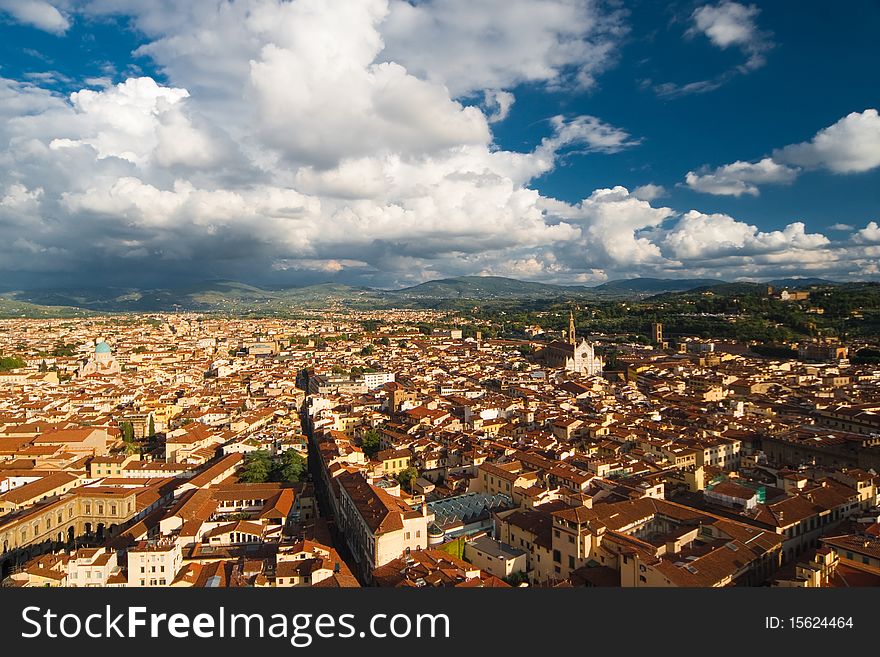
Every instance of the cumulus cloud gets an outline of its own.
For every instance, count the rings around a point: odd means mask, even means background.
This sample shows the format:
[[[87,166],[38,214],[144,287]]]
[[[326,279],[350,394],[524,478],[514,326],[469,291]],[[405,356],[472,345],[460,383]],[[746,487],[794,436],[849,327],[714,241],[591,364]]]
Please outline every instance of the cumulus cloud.
[[[652,183],[630,190],[617,185],[584,193],[581,202],[569,203],[542,195],[531,184],[575,154],[600,159],[640,145],[640,138],[596,115],[557,115],[542,124],[546,136],[530,150],[508,151],[495,144],[491,126],[505,117],[515,100],[509,88],[520,82],[587,87],[609,61],[622,28],[617,15],[587,1],[505,2],[484,58],[471,57],[471,70],[459,77],[461,61],[440,56],[448,49],[477,47],[494,2],[473,5],[474,21],[459,20],[464,2],[410,4],[388,0],[292,1],[257,0],[145,3],[134,0],[96,0],[80,7],[91,18],[108,12],[124,14],[146,39],[137,54],[152,58],[163,74],[163,82],[143,76],[59,96],[30,81],[0,80],[0,269],[7,273],[65,272],[94,280],[96,270],[135,280],[149,272],[203,279],[218,276],[289,282],[333,277],[386,287],[457,274],[492,273],[559,282],[597,282],[626,273],[693,275],[691,267],[776,271],[797,264],[854,267],[859,258],[836,257],[820,235],[808,233],[800,223],[766,233],[732,218],[695,218],[655,204],[666,190]],[[696,175],[734,177],[745,186],[778,180],[794,166],[773,161],[774,167],[761,163]],[[402,27],[409,21],[418,42]]]
[[[632,192],[632,195],[638,199],[650,202],[667,194],[666,190],[663,186],[650,183],[635,188]]]
[[[803,222],[796,222],[788,225],[781,231],[762,232],[755,227],[723,214],[706,214],[693,210],[682,216],[673,229],[668,232],[663,241],[663,245],[673,257],[681,259],[698,259],[735,254],[739,256],[762,253],[787,252],[794,250],[812,250],[829,244],[828,238],[820,234],[807,234]]]
[[[19,22],[50,33],[63,34],[70,28],[70,22],[55,6],[45,0],[0,0],[0,12],[6,13]]]
[[[781,161],[809,168],[823,168],[835,173],[843,174],[864,172],[880,166],[880,116],[876,109],[867,109],[860,113],[854,111],[834,124],[819,131],[810,141],[785,147],[774,153],[774,158]]]
[[[414,3],[403,0],[393,0],[382,33],[386,48],[382,58],[398,62],[417,75],[443,84],[457,97],[488,89],[509,89],[523,82],[543,83],[553,86],[573,85],[588,89],[595,84],[597,74],[607,68],[615,54],[615,47],[626,31],[622,11],[609,11],[602,2],[591,0],[482,0],[430,0]]]
[[[748,57],[745,67],[751,69],[758,68],[765,63],[764,54],[772,45],[769,35],[758,28],[755,20],[761,10],[755,5],[745,5],[730,1],[725,1],[715,5],[704,5],[694,10],[692,17],[693,24],[687,34],[692,35],[702,33],[718,48],[725,49],[733,46],[742,50]]]
[[[793,168],[779,164],[770,158],[765,158],[755,163],[751,163],[739,161],[711,170],[707,170],[700,173],[690,172],[686,173],[686,184],[693,189],[710,194],[739,196],[743,194],[758,195],[759,191],[758,185],[773,183],[790,183],[796,178],[798,171]]]
[[[860,113],[853,112],[832,125],[821,130],[809,141],[774,150],[772,157],[766,157],[754,163],[739,161],[711,170],[705,167],[698,172],[691,171],[686,174],[685,184],[695,190],[711,194],[739,196],[743,194],[759,195],[759,185],[768,184],[790,183],[799,175],[802,169],[823,169],[839,174],[861,173],[880,166],[880,116],[876,109],[868,109]]]
[[[766,53],[774,47],[771,34],[759,28],[756,20],[761,11],[758,7],[725,0],[719,3],[700,6],[693,11],[691,17],[691,25],[684,35],[689,39],[702,34],[716,47],[723,50],[737,47],[747,58],[744,63],[724,71],[710,78],[684,83],[665,82],[656,84],[650,80],[642,80],[642,86],[653,89],[658,96],[671,99],[714,91],[736,77],[750,72],[763,66],[766,62]]]
[[[880,243],[880,227],[877,222],[870,221],[864,229],[857,231],[854,236],[854,241],[858,243],[873,244]]]

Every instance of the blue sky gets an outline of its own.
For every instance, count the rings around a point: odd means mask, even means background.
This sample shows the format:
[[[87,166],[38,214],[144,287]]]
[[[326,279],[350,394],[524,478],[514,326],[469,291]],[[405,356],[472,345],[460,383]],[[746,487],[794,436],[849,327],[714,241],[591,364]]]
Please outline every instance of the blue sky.
[[[411,4],[396,0],[180,2],[140,3],[129,0],[0,0],[0,119],[0,266],[11,286],[49,285],[109,278],[120,284],[154,284],[219,277],[288,285],[334,280],[392,287],[457,274],[493,274],[564,283],[593,283],[634,276],[718,276],[730,280],[806,275],[843,279],[877,279],[880,250],[880,48],[880,6],[875,3],[595,2],[588,0],[430,0]]]

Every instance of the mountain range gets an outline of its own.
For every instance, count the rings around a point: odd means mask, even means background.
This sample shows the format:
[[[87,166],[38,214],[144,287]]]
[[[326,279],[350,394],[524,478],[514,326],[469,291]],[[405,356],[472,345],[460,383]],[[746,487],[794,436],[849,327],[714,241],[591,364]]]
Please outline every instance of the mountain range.
[[[619,298],[641,298],[653,295],[723,287],[730,284],[717,279],[673,279],[639,278],[606,282],[596,286],[546,284],[494,276],[462,276],[431,281],[398,290],[387,290],[330,283],[298,287],[267,289],[235,281],[213,281],[173,288],[143,290],[131,288],[62,288],[15,291],[0,294],[0,316],[74,316],[98,312],[152,312],[181,310],[206,312],[257,313],[283,312],[292,308],[316,308],[337,305],[352,307],[435,307],[439,304],[466,301],[550,299],[562,300],[577,299],[586,301]],[[835,284],[822,278],[773,280],[761,284],[790,289]]]

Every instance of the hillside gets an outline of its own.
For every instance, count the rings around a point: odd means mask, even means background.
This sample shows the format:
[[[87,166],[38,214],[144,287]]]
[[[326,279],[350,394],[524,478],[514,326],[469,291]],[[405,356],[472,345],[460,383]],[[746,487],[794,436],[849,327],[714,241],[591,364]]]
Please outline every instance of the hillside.
[[[387,292],[387,296],[405,299],[425,298],[436,299],[458,298],[463,299],[518,298],[557,295],[569,296],[587,294],[593,290],[582,286],[565,286],[522,281],[510,278],[491,276],[463,276],[426,282],[409,288]]]
[[[668,279],[646,278],[634,278],[607,282],[592,289],[596,291],[615,293],[636,293],[655,294],[665,292],[672,292],[685,291],[702,287],[708,287],[725,283],[726,282],[718,279]]]
[[[295,309],[313,309],[336,305],[358,308],[382,308],[401,307],[454,309],[479,301],[530,303],[534,301],[551,302],[576,301],[590,303],[623,299],[659,298],[665,295],[710,293],[723,296],[755,294],[765,291],[768,283],[778,288],[796,286],[782,281],[763,283],[729,283],[712,279],[673,279],[639,278],[609,282],[593,287],[546,284],[492,276],[464,276],[431,281],[398,290],[384,290],[333,283],[269,289],[234,281],[217,280],[183,286],[176,289],[80,288],[20,291],[2,294],[0,310],[6,316],[70,316],[82,312],[145,312],[184,311],[238,313],[285,313]],[[803,286],[821,285],[821,279],[790,279]],[[826,286],[841,285],[829,281]]]

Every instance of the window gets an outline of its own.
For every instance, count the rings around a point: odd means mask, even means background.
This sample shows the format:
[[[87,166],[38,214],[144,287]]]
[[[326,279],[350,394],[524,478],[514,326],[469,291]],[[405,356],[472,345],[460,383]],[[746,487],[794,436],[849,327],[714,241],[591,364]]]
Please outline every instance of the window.
[[[568,565],[569,569],[574,569],[575,567],[575,560],[573,556],[569,555],[568,560]]]
[[[642,575],[640,575],[639,578],[640,582],[646,583],[646,577]]]
[[[570,543],[574,543],[575,541],[574,537],[570,535],[568,536],[569,542]]]
[[[557,563],[561,563],[561,554],[559,550],[553,550],[553,561]]]

